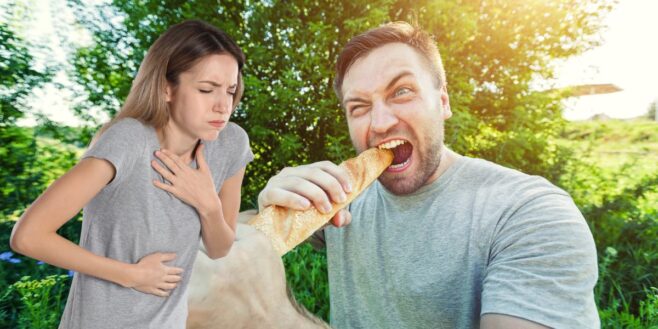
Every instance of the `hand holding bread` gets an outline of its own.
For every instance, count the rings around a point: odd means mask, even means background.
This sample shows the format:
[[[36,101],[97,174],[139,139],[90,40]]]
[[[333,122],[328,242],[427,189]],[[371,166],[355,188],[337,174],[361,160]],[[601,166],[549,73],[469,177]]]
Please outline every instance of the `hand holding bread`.
[[[296,183],[300,185],[310,181],[314,183],[316,188],[325,194],[331,194],[331,201],[318,203],[314,201],[314,206],[303,211],[303,200],[309,200],[299,195],[295,195],[295,186],[288,186],[278,194],[285,197],[290,208],[272,204],[267,205],[247,223],[262,232],[269,237],[275,249],[281,256],[306,239],[323,226],[341,209],[345,207],[378,178],[381,173],[392,163],[393,155],[390,150],[378,149],[368,149],[355,158],[346,160],[338,166],[349,176],[349,181],[345,182],[346,178],[340,178],[340,170],[326,168],[333,171],[327,174],[337,178],[333,178],[333,185],[343,186],[347,184],[351,185],[351,192],[341,198],[342,191],[335,191],[327,186],[331,180],[316,174],[312,177],[305,177]],[[324,211],[319,211],[317,206],[330,206]],[[295,182],[294,176],[288,181]],[[307,187],[306,191],[314,191]],[[336,183],[337,179],[342,181]],[[321,198],[315,196],[316,200]],[[295,202],[298,206],[294,207]],[[263,199],[262,195],[259,199]]]

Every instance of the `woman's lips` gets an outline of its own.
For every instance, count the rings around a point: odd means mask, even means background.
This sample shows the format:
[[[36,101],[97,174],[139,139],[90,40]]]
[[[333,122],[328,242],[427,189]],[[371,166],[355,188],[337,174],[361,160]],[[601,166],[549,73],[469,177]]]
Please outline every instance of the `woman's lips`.
[[[215,121],[210,121],[209,124],[216,128],[220,128],[224,126],[227,123],[224,121],[219,120]]]

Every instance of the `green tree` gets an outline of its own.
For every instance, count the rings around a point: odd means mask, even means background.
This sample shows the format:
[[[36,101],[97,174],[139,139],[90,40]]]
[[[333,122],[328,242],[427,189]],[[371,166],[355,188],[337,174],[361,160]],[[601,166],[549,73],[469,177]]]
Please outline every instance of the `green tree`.
[[[447,124],[446,142],[461,153],[482,157],[535,174],[542,174],[554,180],[562,171],[560,164],[564,155],[552,141],[562,127],[560,95],[531,91],[530,86],[536,79],[552,77],[551,60],[572,56],[596,45],[601,18],[612,6],[612,1],[482,1],[391,1],[280,1],[256,2],[235,0],[218,3],[211,1],[182,2],[178,1],[114,1],[111,6],[91,7],[78,5],[77,10],[83,24],[94,31],[95,45],[79,50],[75,60],[78,82],[87,87],[89,103],[114,113],[129,91],[130,83],[149,45],[169,26],[185,19],[198,18],[211,22],[234,36],[247,55],[245,98],[233,119],[248,130],[257,159],[247,172],[245,202],[248,206],[268,178],[285,166],[327,159],[338,161],[352,154],[342,111],[331,89],[334,62],[341,48],[351,36],[387,21],[396,20],[414,20],[434,34],[444,58],[455,117]]]
[[[13,33],[5,23],[0,23],[0,169],[0,216],[8,215],[30,203],[40,193],[35,187],[40,180],[40,174],[36,171],[30,171],[36,160],[36,139],[31,131],[15,126],[16,120],[24,116],[24,100],[33,88],[47,82],[50,78],[50,73],[33,70],[33,59],[23,41]]]

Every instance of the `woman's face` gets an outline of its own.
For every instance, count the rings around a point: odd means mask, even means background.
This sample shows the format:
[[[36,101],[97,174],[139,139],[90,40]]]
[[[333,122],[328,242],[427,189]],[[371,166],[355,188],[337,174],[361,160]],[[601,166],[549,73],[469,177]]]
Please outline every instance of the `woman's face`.
[[[180,74],[178,87],[167,86],[167,101],[170,106],[170,118],[178,129],[185,134],[197,139],[210,140],[216,139],[219,133],[227,124],[233,108],[233,97],[237,90],[238,78],[238,64],[234,57],[228,54],[217,54],[204,57],[197,62],[191,69]]]

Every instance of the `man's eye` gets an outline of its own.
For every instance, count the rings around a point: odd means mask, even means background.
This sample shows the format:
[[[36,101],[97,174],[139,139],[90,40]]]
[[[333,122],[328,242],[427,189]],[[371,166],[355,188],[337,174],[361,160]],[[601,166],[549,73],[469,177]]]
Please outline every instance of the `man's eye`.
[[[205,94],[210,93],[213,91],[211,90],[204,90],[200,89],[199,91],[202,93],[207,93]]]
[[[366,111],[366,106],[362,106],[355,106],[350,109],[350,115],[354,117],[357,117],[365,113]]]
[[[394,97],[402,96],[407,94],[411,92],[412,91],[408,88],[404,87],[397,89],[394,94]]]

